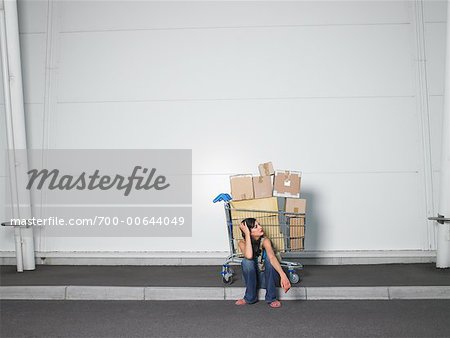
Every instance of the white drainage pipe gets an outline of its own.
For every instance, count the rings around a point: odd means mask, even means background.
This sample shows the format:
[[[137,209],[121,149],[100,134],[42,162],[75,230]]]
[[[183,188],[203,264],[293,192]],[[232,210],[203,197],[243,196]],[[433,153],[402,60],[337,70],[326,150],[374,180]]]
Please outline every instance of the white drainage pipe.
[[[1,62],[3,73],[3,81],[5,104],[9,165],[11,189],[12,214],[13,218],[26,219],[31,219],[31,199],[30,192],[20,182],[26,182],[24,177],[28,170],[28,162],[26,152],[27,146],[22,81],[17,4],[17,0],[0,0],[0,38]],[[23,226],[14,228],[18,272],[35,269],[35,257],[33,231],[32,227]]]

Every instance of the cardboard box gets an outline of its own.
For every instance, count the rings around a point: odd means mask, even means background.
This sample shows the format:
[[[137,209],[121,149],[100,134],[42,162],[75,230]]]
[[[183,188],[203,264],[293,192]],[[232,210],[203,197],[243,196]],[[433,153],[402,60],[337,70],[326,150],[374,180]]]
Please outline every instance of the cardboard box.
[[[305,236],[305,227],[303,226],[292,226],[291,224],[290,229],[290,238],[301,238]]]
[[[250,217],[256,218],[262,227],[276,225],[279,230],[278,221],[278,202],[276,197],[271,197],[269,198],[265,198],[249,200],[235,201],[231,201],[231,215],[233,226],[233,235],[235,239],[237,238],[242,239],[239,227],[240,222],[244,219]],[[270,211],[268,212],[259,212],[257,211]],[[273,210],[273,214],[269,212]]]
[[[306,199],[301,199],[287,198],[286,200],[286,204],[285,211],[288,213],[306,213]]]
[[[286,216],[290,219],[288,221],[290,226],[305,226],[305,217],[291,217],[288,215]]]
[[[276,170],[275,173],[274,185],[273,196],[282,197],[297,198],[301,197],[300,196],[301,172],[289,171],[280,171]]]
[[[274,211],[276,214],[278,211],[278,201],[276,197],[265,198],[239,201],[234,201],[234,200],[230,202],[233,209],[240,209],[249,210],[262,211],[260,210],[267,211]],[[254,217],[252,216],[246,216],[249,217]]]
[[[295,239],[290,239],[290,247],[291,251],[299,251],[304,249],[304,238],[297,238]]]
[[[260,218],[257,218],[258,221],[261,225],[264,231],[265,237],[270,238],[274,247],[276,251],[280,252],[284,252],[285,244],[284,237],[280,230],[279,225],[274,225],[272,224],[277,224],[272,221],[268,222],[267,221],[260,222]],[[242,253],[241,252],[238,245],[238,241],[243,239],[242,234],[239,227],[240,221],[233,222],[233,237],[235,241],[234,244],[236,249],[238,253]],[[273,220],[276,220],[278,223],[278,216],[274,216]],[[261,224],[262,223],[269,223],[272,225]]]
[[[268,162],[266,163],[261,164],[258,166],[259,170],[260,176],[267,176],[274,175],[274,170],[272,162]]]
[[[271,197],[273,192],[272,176],[256,176],[258,177],[253,177],[253,183],[254,197],[255,199]]]
[[[237,201],[240,200],[248,200],[254,198],[252,175],[236,175],[230,177],[231,193],[233,200]]]
[[[285,244],[284,238],[282,235],[274,236],[270,236],[266,234],[267,237],[270,238],[273,247],[277,253],[280,253],[285,252]]]
[[[278,224],[278,216],[272,216],[263,218],[259,217],[255,217],[263,229],[266,235],[271,238],[280,237],[281,235],[280,227]],[[240,212],[238,211],[232,214],[233,222],[233,237],[236,239],[242,239],[242,235],[240,231],[240,227],[239,226],[241,221],[247,217],[241,217],[234,219],[235,215]]]
[[[262,226],[266,236],[272,239],[277,250],[284,250],[284,239],[281,234],[281,230],[279,225],[278,208],[278,201],[276,197],[270,197],[268,198],[264,198],[249,200],[235,201],[231,201],[231,215],[233,226],[233,237],[235,240],[235,247],[239,253],[240,251],[237,245],[238,240],[242,239],[241,232],[239,226],[240,222],[244,219],[250,217],[256,218],[260,225]],[[267,211],[265,212],[258,212],[260,211]]]

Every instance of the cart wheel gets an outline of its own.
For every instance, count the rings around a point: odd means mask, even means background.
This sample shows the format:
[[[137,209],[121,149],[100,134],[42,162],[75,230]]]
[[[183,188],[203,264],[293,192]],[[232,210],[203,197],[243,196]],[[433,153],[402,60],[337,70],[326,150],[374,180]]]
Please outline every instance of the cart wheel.
[[[233,276],[232,274],[228,274],[222,277],[222,279],[223,283],[227,285],[231,285],[233,282]]]
[[[300,278],[298,274],[296,273],[290,273],[289,278],[290,282],[293,284],[297,284],[300,280]]]

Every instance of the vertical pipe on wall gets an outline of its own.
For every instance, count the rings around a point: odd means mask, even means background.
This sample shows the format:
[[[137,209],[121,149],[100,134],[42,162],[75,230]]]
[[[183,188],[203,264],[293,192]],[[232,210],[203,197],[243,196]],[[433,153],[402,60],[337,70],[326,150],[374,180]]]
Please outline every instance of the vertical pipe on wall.
[[[27,147],[22,81],[17,4],[17,0],[0,0],[0,28],[1,50],[5,99],[5,109],[6,115],[9,168],[11,187],[13,218],[31,219],[31,198],[30,193],[25,186],[21,186],[18,182],[24,182],[24,176],[28,170],[28,163],[26,151]],[[33,227],[21,227],[15,229],[17,260],[17,270],[35,270]]]
[[[445,66],[444,109],[442,131],[442,149],[440,175],[440,198],[438,214],[446,218],[450,218],[450,1],[447,1],[447,18]],[[449,223],[442,222],[438,224],[438,243],[437,250],[436,267],[441,268],[448,268],[450,265],[450,234]]]

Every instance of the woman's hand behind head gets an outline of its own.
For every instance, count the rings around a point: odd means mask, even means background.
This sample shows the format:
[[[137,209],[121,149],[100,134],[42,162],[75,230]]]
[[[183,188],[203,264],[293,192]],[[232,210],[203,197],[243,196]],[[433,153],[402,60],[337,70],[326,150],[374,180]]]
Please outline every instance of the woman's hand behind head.
[[[246,235],[249,235],[250,233],[250,231],[248,227],[244,221],[242,221],[239,226],[241,231]]]

